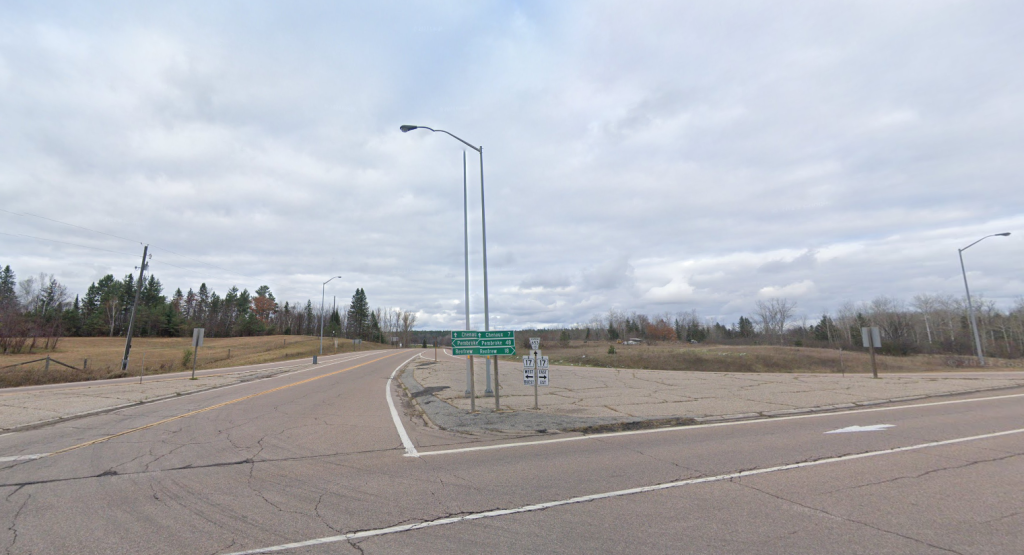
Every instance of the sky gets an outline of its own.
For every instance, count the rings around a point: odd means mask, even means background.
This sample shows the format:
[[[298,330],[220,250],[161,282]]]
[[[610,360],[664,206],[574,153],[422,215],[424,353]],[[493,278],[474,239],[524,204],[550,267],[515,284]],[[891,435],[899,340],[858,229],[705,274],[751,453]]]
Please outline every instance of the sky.
[[[360,286],[372,304],[417,312],[419,329],[464,328],[463,152],[467,152],[471,327],[482,330],[484,305],[479,155],[447,135],[423,130],[401,133],[402,123],[444,129],[483,149],[490,327],[500,329],[568,325],[616,310],[656,314],[692,311],[728,324],[772,296],[796,301],[798,315],[813,320],[845,303],[928,294],[964,295],[957,250],[990,233],[1013,232],[978,243],[963,254],[972,293],[1009,310],[1024,293],[1024,34],[1019,33],[1024,7],[1020,2],[907,1],[708,2],[588,1],[540,2],[3,2],[0,11],[0,259],[23,279],[45,271],[79,294],[102,275],[134,272],[146,243],[153,254],[150,267],[169,293],[205,283],[217,292],[268,285],[280,302],[318,301],[316,287],[335,274],[325,293],[344,304]]]

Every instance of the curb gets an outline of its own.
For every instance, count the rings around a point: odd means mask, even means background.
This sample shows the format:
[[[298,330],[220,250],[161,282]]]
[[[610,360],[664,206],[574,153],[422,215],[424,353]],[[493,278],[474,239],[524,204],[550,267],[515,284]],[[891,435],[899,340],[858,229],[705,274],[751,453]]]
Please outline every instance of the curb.
[[[939,398],[967,395],[979,393],[1012,390],[1024,388],[1024,384],[990,387],[943,393],[915,395],[888,399],[871,400],[803,408],[695,417],[688,417],[696,424],[703,424],[738,421],[819,413],[838,412],[853,409]],[[404,378],[405,370],[397,377],[408,393],[410,401],[415,403],[421,412],[425,420],[438,429],[458,433],[463,433],[470,430],[458,430],[440,426],[427,415],[427,411],[412,394],[424,389],[414,377],[410,375],[411,381],[418,387],[414,388],[409,386]],[[621,424],[656,423],[664,421],[664,416],[650,418],[636,417],[626,417],[617,422]],[[481,432],[523,432],[514,428],[497,430],[491,427],[474,430]],[[427,394],[434,399],[430,401],[443,403],[451,409],[466,414],[470,412],[454,407],[432,394]],[[588,417],[595,418],[594,425],[599,427],[611,424],[597,421],[598,417]],[[556,432],[556,430],[547,430],[547,432]]]

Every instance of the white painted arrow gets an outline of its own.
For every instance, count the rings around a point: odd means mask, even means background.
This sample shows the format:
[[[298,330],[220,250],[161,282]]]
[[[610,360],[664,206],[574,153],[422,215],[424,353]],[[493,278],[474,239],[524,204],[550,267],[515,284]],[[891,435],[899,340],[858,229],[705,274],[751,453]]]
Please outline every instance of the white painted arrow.
[[[879,425],[861,426],[856,425],[843,428],[826,432],[824,434],[845,433],[879,431],[894,427],[894,425],[886,424],[877,424]]]

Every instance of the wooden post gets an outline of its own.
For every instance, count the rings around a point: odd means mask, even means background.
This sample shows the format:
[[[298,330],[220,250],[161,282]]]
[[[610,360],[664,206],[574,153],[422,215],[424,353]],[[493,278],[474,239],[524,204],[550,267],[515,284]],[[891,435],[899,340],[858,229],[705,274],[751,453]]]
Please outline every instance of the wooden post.
[[[44,371],[48,371],[50,366],[50,357],[51,356],[47,355],[45,360],[45,364]]]

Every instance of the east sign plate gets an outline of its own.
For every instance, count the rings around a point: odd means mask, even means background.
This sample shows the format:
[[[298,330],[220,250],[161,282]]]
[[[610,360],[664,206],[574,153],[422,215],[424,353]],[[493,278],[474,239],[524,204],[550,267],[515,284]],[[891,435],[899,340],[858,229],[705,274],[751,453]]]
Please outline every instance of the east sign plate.
[[[478,356],[505,356],[516,355],[514,331],[452,331],[452,351],[454,356],[463,356],[467,355]]]

